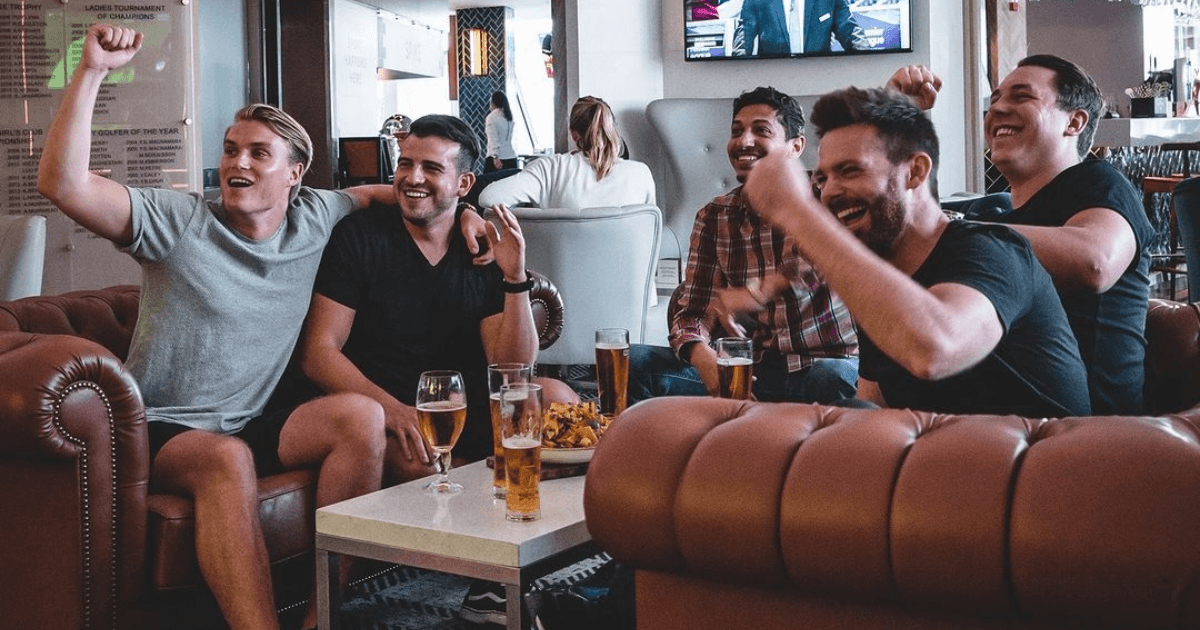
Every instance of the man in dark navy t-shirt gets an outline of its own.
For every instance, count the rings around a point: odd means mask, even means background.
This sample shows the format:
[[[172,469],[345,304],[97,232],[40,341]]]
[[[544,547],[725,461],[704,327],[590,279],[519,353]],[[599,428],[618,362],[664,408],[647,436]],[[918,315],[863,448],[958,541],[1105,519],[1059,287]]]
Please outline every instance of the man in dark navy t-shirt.
[[[456,207],[474,182],[473,165],[479,154],[478,138],[466,124],[453,116],[431,115],[413,121],[409,135],[402,140],[394,187],[399,208],[366,208],[338,224],[323,255],[301,344],[302,366],[306,375],[326,392],[353,391],[371,396],[383,405],[388,436],[388,480],[403,481],[430,473],[431,456],[418,430],[415,402],[419,374],[424,370],[445,369],[463,371],[468,397],[468,421],[453,455],[479,460],[492,452],[491,426],[487,403],[486,364],[502,362],[535,363],[538,342],[531,311],[524,242],[515,217],[503,207],[497,209],[499,228],[489,223],[487,237],[496,262],[477,267],[457,226]]]
[[[993,162],[1011,185],[1011,212],[994,217],[1025,236],[1055,282],[1087,369],[1094,414],[1134,414],[1143,413],[1145,339],[1144,329],[1149,289],[1149,256],[1146,246],[1155,234],[1142,208],[1139,194],[1123,175],[1107,162],[1087,158],[1103,105],[1102,93],[1089,75],[1077,65],[1049,54],[1025,57],[993,92],[985,120],[985,133]],[[909,66],[896,71],[888,85],[915,96],[924,108],[932,107],[941,81],[922,66]],[[963,209],[969,218],[975,210],[969,206]]]
[[[848,88],[825,95],[813,107],[811,119],[821,140],[815,183],[822,198],[814,199],[811,184],[798,161],[766,157],[751,171],[744,188],[753,208],[784,231],[845,302],[860,328],[860,398],[882,405],[948,413],[1018,414],[1029,417],[1083,415],[1090,413],[1086,371],[1050,277],[1034,255],[1027,240],[1007,227],[950,220],[938,205],[935,179],[939,150],[932,122],[909,97],[892,90]]]

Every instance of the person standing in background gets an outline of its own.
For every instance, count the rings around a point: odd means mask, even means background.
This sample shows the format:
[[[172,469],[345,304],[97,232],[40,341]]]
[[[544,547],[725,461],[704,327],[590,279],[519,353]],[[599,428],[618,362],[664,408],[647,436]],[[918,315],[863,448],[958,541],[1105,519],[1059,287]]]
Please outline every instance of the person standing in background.
[[[515,125],[513,120],[513,116],[506,93],[498,90],[492,93],[490,101],[490,110],[485,119],[485,131],[487,142],[487,156],[484,162],[484,173],[491,172],[503,169],[514,169],[518,167],[517,154],[512,144],[512,138]]]
[[[576,208],[656,203],[656,188],[651,172],[644,163],[620,158],[622,141],[616,130],[613,111],[601,98],[586,96],[579,99],[572,108],[569,121],[570,135],[579,151],[536,159],[531,162],[519,174],[491,183],[480,193],[479,202],[480,207],[528,205],[545,208]]]

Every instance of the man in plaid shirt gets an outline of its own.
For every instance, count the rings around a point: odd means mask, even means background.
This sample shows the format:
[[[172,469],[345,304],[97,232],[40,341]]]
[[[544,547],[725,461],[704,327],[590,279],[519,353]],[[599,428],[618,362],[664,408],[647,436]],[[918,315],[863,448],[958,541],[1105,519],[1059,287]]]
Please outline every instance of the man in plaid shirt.
[[[791,239],[762,220],[743,199],[741,187],[714,199],[698,213],[692,235],[685,281],[674,297],[670,322],[671,348],[637,345],[631,347],[629,402],[662,395],[716,395],[719,387],[715,352],[709,341],[718,336],[751,336],[755,351],[753,395],[759,400],[827,403],[852,397],[856,394],[858,344],[853,322],[844,304],[829,289],[812,267],[797,254]],[[758,160],[773,152],[784,152],[798,159],[805,147],[803,110],[794,99],[767,86],[742,93],[735,101],[727,153],[740,183]]]

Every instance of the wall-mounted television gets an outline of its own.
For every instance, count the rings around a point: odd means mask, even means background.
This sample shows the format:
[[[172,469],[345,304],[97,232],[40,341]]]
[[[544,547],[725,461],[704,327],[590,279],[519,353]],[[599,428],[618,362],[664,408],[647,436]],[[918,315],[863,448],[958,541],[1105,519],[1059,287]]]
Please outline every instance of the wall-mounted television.
[[[685,55],[687,60],[780,58],[897,52],[911,52],[911,0],[682,0],[685,16]]]

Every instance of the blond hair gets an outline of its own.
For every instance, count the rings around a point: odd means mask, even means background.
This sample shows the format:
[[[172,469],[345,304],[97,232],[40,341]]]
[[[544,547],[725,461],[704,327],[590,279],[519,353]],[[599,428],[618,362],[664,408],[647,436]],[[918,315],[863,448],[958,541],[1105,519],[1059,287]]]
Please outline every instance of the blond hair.
[[[603,179],[610,172],[620,153],[621,140],[616,130],[614,116],[610,107],[600,97],[586,96],[580,98],[572,107],[569,123],[569,128],[579,148],[596,171],[598,179]]]
[[[313,146],[310,136],[299,122],[282,110],[272,105],[258,103],[245,106],[234,115],[234,121],[256,121],[265,124],[275,133],[285,140],[289,148],[289,162],[303,164],[305,174],[311,165],[313,152]]]

